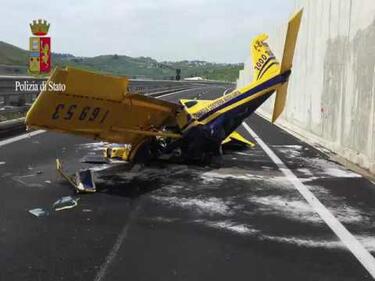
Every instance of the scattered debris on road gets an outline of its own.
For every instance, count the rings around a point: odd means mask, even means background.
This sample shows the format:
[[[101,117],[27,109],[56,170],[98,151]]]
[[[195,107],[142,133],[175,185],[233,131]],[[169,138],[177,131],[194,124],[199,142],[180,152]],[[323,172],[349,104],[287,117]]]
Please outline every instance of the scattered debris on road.
[[[58,159],[56,159],[56,167],[61,176],[65,178],[68,182],[72,184],[75,189],[77,193],[84,192],[96,192],[96,188],[94,180],[94,171],[90,169],[87,169],[76,172],[76,174],[72,176],[67,175],[63,170],[62,162]]]
[[[36,208],[34,209],[30,209],[28,212],[33,215],[37,217],[47,216],[49,215],[49,211],[45,209],[40,208]]]
[[[79,198],[74,198],[71,196],[65,196],[63,197],[62,197],[55,202],[53,204],[53,209],[56,211],[58,211],[66,209],[70,209],[75,207],[79,204],[78,203]]]
[[[37,217],[49,216],[51,212],[55,211],[59,211],[76,207],[78,203],[79,198],[74,198],[71,196],[63,196],[53,203],[52,207],[46,208],[36,208],[28,210],[29,213]]]

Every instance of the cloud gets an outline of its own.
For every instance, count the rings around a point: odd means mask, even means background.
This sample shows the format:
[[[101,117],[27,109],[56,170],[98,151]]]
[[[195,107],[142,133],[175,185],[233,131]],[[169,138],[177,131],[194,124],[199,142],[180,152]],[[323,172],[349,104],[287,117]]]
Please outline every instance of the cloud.
[[[41,18],[46,19],[51,23],[50,35],[53,39],[52,51],[84,56],[91,56],[103,54],[118,54],[134,56],[148,56],[161,60],[199,59],[220,62],[240,62],[247,56],[249,39],[256,34],[270,29],[282,21],[286,21],[292,10],[291,1],[279,0],[260,1],[196,0],[123,1],[118,0],[106,1],[93,0],[71,1],[50,1],[40,0],[26,1],[16,0],[2,3],[2,13],[8,17],[3,20],[0,28],[1,40],[11,43],[23,48],[27,49],[30,33],[28,25],[33,19]]]

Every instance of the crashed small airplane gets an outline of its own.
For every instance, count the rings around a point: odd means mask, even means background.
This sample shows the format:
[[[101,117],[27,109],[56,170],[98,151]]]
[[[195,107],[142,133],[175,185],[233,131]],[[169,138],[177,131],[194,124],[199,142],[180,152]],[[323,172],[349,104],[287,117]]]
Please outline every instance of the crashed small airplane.
[[[289,20],[281,65],[277,60],[266,42],[267,34],[261,34],[252,40],[250,48],[254,71],[254,80],[246,86],[214,100],[193,100],[183,99],[177,104],[128,91],[128,79],[123,77],[108,76],[71,68],[55,69],[48,81],[67,85],[64,92],[54,92],[47,89],[41,92],[27,114],[26,123],[28,128],[38,128],[79,135],[115,144],[104,148],[104,155],[107,160],[118,159],[130,163],[142,163],[162,157],[162,155],[173,154],[190,163],[207,163],[221,154],[223,143],[238,142],[252,146],[253,144],[235,131],[241,123],[276,91],[272,122],[279,117],[285,106],[288,84],[297,37],[302,16],[302,9]],[[74,185],[78,191],[95,191],[92,182],[92,175],[85,173],[70,177],[63,174],[61,164],[58,160],[58,169],[66,179]]]

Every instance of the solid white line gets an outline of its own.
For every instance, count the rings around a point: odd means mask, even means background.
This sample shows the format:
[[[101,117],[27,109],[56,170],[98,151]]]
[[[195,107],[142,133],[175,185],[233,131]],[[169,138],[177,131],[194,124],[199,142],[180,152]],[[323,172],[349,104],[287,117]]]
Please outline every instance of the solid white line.
[[[21,140],[26,139],[33,136],[46,132],[45,130],[38,130],[28,133],[17,136],[7,139],[0,141],[0,147],[4,146],[8,144],[16,142]]]
[[[279,168],[280,170],[311,206],[344,244],[365,268],[374,279],[375,277],[375,259],[368,250],[366,250],[363,246],[340,222],[315,196],[284,163],[263,141],[244,121],[242,125],[250,134],[272,160]]]

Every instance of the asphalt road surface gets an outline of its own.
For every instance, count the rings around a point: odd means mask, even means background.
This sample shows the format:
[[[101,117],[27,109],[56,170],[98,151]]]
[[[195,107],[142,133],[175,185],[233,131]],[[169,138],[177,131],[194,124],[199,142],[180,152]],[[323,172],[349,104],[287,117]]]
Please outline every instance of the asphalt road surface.
[[[226,151],[221,168],[189,166],[166,163],[158,163],[128,172],[118,166],[109,174],[98,172],[97,185],[98,193],[76,195],[69,184],[58,176],[55,170],[55,158],[62,159],[68,172],[74,173],[78,168],[90,166],[79,162],[84,155],[100,154],[100,143],[74,136],[44,132],[37,132],[34,136],[0,141],[0,280],[96,280],[257,280],[371,280],[372,256],[375,252],[375,186],[368,180],[336,163],[329,161],[328,157],[254,114],[239,131],[252,140],[255,133],[260,139],[255,148],[241,151]],[[221,95],[228,89],[222,85],[209,85],[163,96],[167,100],[200,96],[208,99]],[[79,199],[77,207],[57,212],[51,209],[54,201],[68,194]],[[49,215],[37,217],[28,212],[35,208],[50,209]],[[97,164],[96,170],[107,168]]]

